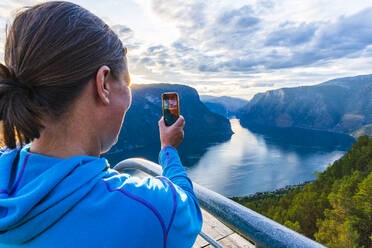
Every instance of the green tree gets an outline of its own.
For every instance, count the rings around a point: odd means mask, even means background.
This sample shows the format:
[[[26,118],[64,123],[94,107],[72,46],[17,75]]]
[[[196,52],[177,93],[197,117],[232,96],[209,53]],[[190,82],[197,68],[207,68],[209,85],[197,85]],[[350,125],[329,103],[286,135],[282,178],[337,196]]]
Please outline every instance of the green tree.
[[[353,146],[351,150],[345,154],[342,158],[336,161],[323,172],[319,173],[316,180],[308,184],[294,187],[290,187],[272,192],[258,193],[251,197],[233,198],[238,202],[290,228],[322,243],[330,247],[343,247],[372,248],[372,155],[372,139],[367,136],[361,136]]]

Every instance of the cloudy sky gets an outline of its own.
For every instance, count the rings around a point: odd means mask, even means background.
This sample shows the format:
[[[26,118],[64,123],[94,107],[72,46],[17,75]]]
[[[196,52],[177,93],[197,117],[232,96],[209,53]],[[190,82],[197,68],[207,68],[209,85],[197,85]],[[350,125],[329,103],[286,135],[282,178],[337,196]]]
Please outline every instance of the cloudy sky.
[[[177,83],[186,84],[196,88],[200,94],[219,95],[226,95],[250,99],[255,93],[277,88],[316,84],[333,78],[372,73],[372,0],[283,0],[279,1],[263,0],[150,0],[72,0],[76,3],[88,9],[106,21],[118,34],[128,50],[129,66],[133,83]],[[42,1],[30,0],[0,0],[0,46],[4,43],[6,23],[10,22],[15,10],[25,5],[30,5]],[[1,61],[3,48],[1,48]]]

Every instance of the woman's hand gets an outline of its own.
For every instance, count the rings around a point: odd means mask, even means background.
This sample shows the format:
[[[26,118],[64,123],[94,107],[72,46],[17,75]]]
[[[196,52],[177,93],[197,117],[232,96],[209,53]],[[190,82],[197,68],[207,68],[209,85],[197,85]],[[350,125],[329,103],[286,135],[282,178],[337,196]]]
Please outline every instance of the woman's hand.
[[[182,142],[184,138],[184,131],[185,121],[183,117],[184,116],[180,116],[174,124],[170,126],[166,126],[163,117],[159,120],[158,125],[159,123],[159,129],[161,145],[161,149],[166,146],[171,146],[176,148]]]

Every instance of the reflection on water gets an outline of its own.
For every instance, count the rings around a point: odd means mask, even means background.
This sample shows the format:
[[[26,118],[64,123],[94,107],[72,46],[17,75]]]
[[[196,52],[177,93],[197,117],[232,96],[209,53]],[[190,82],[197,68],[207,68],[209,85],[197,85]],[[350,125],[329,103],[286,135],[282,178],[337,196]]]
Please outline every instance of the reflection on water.
[[[299,129],[287,129],[251,127],[247,129],[242,127],[237,119],[231,119],[231,123],[234,133],[230,140],[224,143],[212,145],[206,141],[190,144],[183,144],[179,150],[182,161],[191,179],[200,184],[226,196],[237,196],[248,195],[256,192],[269,191],[289,185],[296,184],[315,179],[314,171],[324,171],[329,164],[338,159],[349,149],[354,141],[351,137],[344,135]],[[134,157],[139,156],[157,162],[158,147],[154,146],[131,151],[126,157]],[[109,161],[114,165],[119,159],[110,154]],[[126,158],[123,154],[118,154],[120,160]]]
[[[192,180],[217,192],[227,196],[237,196],[248,195],[256,192],[269,191],[289,185],[311,180],[315,179],[313,171],[324,171],[328,165],[341,157],[346,150],[350,149],[353,139],[345,135],[334,134],[325,132],[317,132],[299,129],[277,129],[255,130],[256,133],[242,127],[237,119],[232,119],[231,122],[234,133],[230,141],[217,145],[209,147],[207,151],[194,166],[187,168],[188,173]]]

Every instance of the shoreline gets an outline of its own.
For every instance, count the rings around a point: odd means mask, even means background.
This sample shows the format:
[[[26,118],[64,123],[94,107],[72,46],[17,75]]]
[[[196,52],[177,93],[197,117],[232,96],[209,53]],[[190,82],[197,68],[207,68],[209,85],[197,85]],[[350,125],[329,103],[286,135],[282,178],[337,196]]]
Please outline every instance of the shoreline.
[[[245,196],[237,196],[229,197],[229,199],[230,199],[241,204],[245,203],[246,202],[250,202],[258,200],[269,197],[278,198],[282,197],[282,196],[287,194],[291,191],[295,190],[296,189],[301,189],[308,184],[313,182],[316,180],[312,180],[310,181],[306,181],[298,184],[290,185],[271,191],[256,192],[256,193]]]

